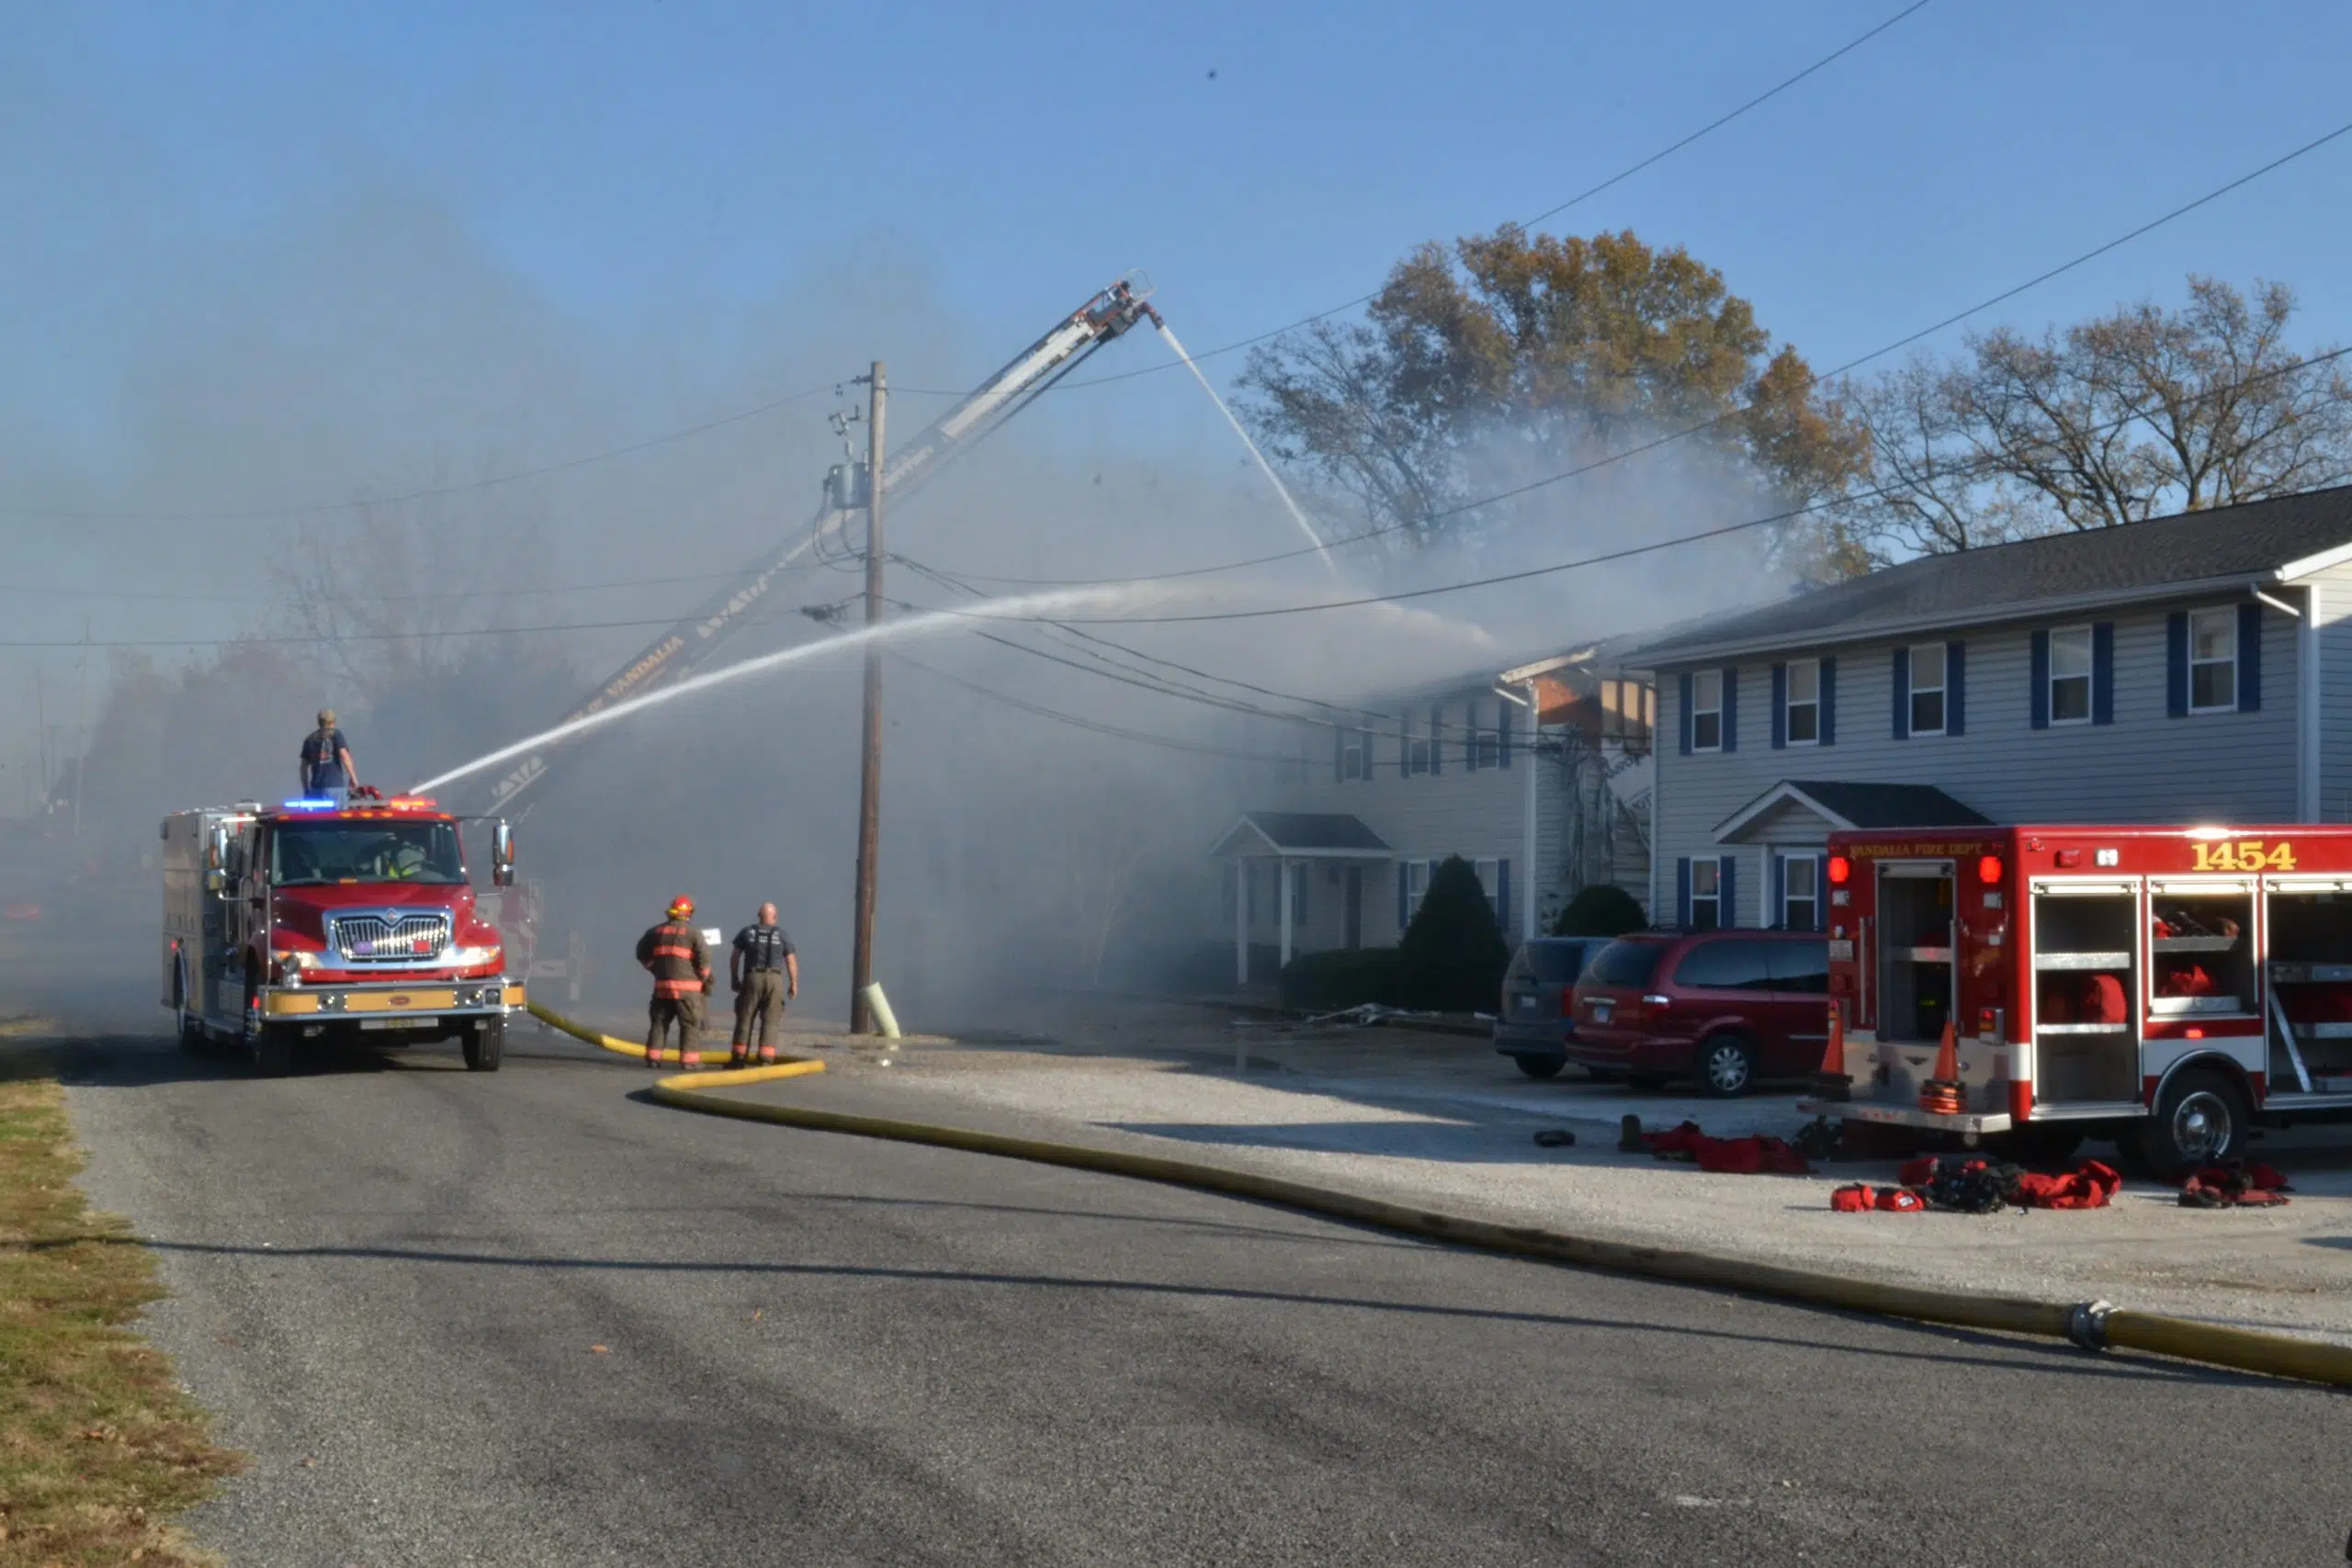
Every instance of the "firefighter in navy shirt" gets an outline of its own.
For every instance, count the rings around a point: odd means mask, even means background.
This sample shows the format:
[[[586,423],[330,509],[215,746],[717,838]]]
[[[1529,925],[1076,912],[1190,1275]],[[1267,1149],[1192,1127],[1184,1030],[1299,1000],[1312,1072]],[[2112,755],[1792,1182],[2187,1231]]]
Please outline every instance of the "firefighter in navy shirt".
[[[769,902],[759,908],[756,923],[744,927],[734,938],[730,961],[730,977],[737,997],[730,1061],[739,1066],[749,1060],[753,1033],[758,1035],[758,1058],[763,1064],[775,1062],[786,1001],[797,994],[797,953],[787,934],[776,925],[776,907]]]
[[[304,794],[309,796],[340,794],[358,787],[356,768],[345,737],[336,725],[336,716],[333,709],[322,709],[318,714],[318,727],[302,743],[300,755]]]

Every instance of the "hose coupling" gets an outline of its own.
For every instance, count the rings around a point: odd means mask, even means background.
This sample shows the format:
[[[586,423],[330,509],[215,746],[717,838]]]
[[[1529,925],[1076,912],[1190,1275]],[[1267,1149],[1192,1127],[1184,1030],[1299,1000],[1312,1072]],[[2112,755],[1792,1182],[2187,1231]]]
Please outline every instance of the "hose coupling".
[[[2106,1329],[2106,1321],[2115,1309],[2112,1304],[2102,1299],[2075,1304],[2069,1309],[2066,1326],[2067,1338],[2080,1348],[2094,1352],[2105,1351],[2109,1348]]]

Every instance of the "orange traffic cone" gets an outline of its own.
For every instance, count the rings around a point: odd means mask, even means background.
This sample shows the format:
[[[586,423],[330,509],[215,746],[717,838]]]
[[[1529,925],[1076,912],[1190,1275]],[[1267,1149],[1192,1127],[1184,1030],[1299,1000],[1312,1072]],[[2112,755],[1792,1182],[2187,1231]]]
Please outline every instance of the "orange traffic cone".
[[[1815,1098],[1826,1100],[1850,1100],[1851,1078],[1845,1066],[1845,1034],[1841,1004],[1834,999],[1828,1006],[1827,1034],[1823,1059],[1814,1079]]]
[[[1919,1100],[1922,1109],[1939,1114],[1961,1114],[1966,1111],[1966,1090],[1958,1078],[1955,1028],[1951,1021],[1947,1019],[1931,1078],[1923,1086]]]

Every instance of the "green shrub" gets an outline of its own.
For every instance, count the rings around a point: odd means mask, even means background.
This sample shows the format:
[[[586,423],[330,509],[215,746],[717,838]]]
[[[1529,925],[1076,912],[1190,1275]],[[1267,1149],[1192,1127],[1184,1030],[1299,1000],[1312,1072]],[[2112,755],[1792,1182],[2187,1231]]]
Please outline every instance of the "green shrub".
[[[1578,891],[1553,920],[1550,934],[1557,936],[1614,937],[1646,928],[1648,921],[1638,902],[1623,888],[1612,884],[1589,886]]]
[[[1471,863],[1454,855],[1436,868],[1423,898],[1402,938],[1398,952],[1406,1006],[1442,1011],[1491,1010],[1510,958],[1490,904]]]
[[[1285,1007],[1308,1011],[1334,1011],[1367,1003],[1403,1006],[1397,948],[1369,948],[1317,952],[1296,956],[1281,973],[1281,1000]]]

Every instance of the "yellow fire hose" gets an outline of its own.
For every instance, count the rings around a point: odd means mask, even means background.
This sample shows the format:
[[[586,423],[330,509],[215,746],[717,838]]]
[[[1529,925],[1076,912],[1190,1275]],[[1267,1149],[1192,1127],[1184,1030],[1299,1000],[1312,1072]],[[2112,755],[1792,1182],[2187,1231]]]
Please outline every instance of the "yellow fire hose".
[[[653,1081],[650,1097],[673,1108],[747,1121],[925,1145],[1135,1178],[1266,1202],[1443,1243],[1611,1272],[1735,1291],[1818,1306],[1999,1332],[2069,1340],[2086,1349],[2124,1348],[2270,1376],[2352,1388],[2352,1347],[2113,1308],[2102,1301],[2072,1305],[1884,1283],[1812,1270],[1471,1219],[1298,1182],[1193,1162],[909,1121],[736,1100],[705,1091],[823,1071],[823,1062],[803,1058],[764,1066],[673,1075]],[[566,1033],[620,1055],[644,1058],[644,1047],[583,1029],[533,1002],[529,1011]]]

